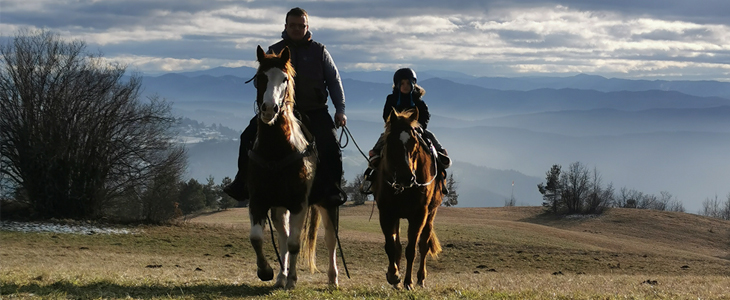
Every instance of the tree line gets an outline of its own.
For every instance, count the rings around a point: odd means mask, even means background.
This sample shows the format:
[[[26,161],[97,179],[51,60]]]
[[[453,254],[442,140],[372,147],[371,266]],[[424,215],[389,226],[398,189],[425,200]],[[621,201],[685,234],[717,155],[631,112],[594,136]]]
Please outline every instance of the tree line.
[[[550,170],[546,172],[545,182],[538,184],[537,188],[543,196],[543,205],[547,212],[555,214],[597,214],[602,212],[605,208],[614,207],[649,209],[666,211],[685,212],[684,204],[667,191],[663,191],[658,195],[648,194],[624,187],[616,192],[611,182],[604,185],[600,172],[596,169],[591,170],[580,162],[574,162],[564,171],[561,165],[553,165]]]
[[[574,162],[564,171],[561,165],[553,165],[550,170],[546,172],[545,182],[538,184],[537,189],[543,196],[543,206],[547,212],[554,214],[597,214],[602,212],[605,208],[614,207],[658,210],[663,211],[686,212],[682,202],[667,191],[662,191],[657,195],[642,192],[624,187],[616,191],[611,183],[603,185],[601,176],[597,169],[590,170],[580,162]],[[699,215],[726,220],[730,220],[730,192],[723,201],[716,194],[714,198],[706,198],[703,202]]]

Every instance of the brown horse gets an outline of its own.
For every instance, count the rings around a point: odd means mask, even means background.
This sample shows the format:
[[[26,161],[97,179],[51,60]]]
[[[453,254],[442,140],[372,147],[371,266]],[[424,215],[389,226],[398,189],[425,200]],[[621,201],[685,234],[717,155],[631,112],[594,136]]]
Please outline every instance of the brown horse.
[[[373,186],[374,196],[378,206],[381,229],[385,237],[385,248],[389,261],[386,277],[389,283],[398,288],[400,283],[399,272],[402,250],[400,239],[400,218],[408,219],[408,243],[406,247],[406,271],[403,284],[406,289],[412,289],[412,272],[417,244],[420,255],[420,266],[417,273],[418,285],[423,286],[426,275],[426,255],[434,257],[441,252],[441,247],[433,228],[434,218],[443,198],[441,186],[443,181],[437,179],[438,170],[433,148],[426,143],[419,133],[418,109],[398,113],[394,109],[390,114],[385,126],[384,143],[381,160],[377,169],[376,179]]]
[[[266,54],[260,46],[256,49],[259,66],[256,74],[257,104],[259,109],[257,132],[253,147],[249,154],[247,181],[249,189],[249,211],[251,223],[250,240],[257,257],[257,276],[264,281],[273,280],[274,273],[262,250],[264,225],[269,211],[278,235],[280,271],[274,287],[295,288],[297,280],[297,260],[301,247],[306,251],[311,271],[315,270],[315,254],[317,227],[321,220],[325,227],[325,240],[327,244],[330,264],[328,274],[330,285],[338,286],[338,274],[335,253],[336,240],[334,218],[336,207],[326,208],[318,204],[309,197],[316,170],[316,151],[305,136],[303,126],[294,113],[294,70],[290,62],[290,52],[287,47],[278,54]],[[321,218],[320,214],[330,217]]]

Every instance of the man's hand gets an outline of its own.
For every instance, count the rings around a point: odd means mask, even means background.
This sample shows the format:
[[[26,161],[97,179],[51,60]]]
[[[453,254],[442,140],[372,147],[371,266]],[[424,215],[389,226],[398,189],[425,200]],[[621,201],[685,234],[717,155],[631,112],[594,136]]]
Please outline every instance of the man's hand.
[[[336,113],[335,116],[335,125],[336,127],[340,127],[345,126],[347,122],[347,118],[345,114],[343,113]]]

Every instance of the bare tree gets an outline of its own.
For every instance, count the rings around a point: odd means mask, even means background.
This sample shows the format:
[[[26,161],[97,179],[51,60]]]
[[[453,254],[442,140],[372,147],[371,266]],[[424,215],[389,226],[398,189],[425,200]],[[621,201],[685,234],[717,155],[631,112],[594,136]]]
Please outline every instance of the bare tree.
[[[574,162],[569,167],[568,171],[562,174],[560,180],[562,188],[562,193],[561,197],[563,202],[565,205],[568,214],[579,213],[583,211],[584,202],[590,190],[590,177],[588,168],[579,162]]]
[[[359,172],[350,184],[343,185],[345,191],[348,195],[349,199],[352,200],[354,205],[361,205],[365,203],[365,202],[369,200],[369,196],[366,194],[360,193],[360,187],[362,184],[364,179],[363,172]]]
[[[655,209],[675,212],[685,212],[685,209],[681,201],[680,201],[670,193],[667,191],[660,191],[660,195],[658,201],[657,208]]]
[[[617,197],[614,202],[614,207],[629,208],[636,208],[638,200],[643,198],[644,194],[634,189],[629,189],[625,187],[622,187]]]
[[[702,204],[702,209],[698,214],[719,219],[730,220],[730,193],[727,196],[727,201],[723,203],[718,197],[719,196],[715,195],[714,199],[710,198],[705,199]]]
[[[160,166],[175,166],[174,171],[186,163],[184,147],[173,145],[171,127],[175,121],[170,112],[170,104],[155,97],[144,103],[138,99],[142,79],[136,75],[125,78],[125,67],[105,62],[99,54],[85,53],[85,43],[81,41],[65,42],[56,34],[45,31],[22,31],[0,49],[0,159],[1,171],[14,186],[25,194],[29,203],[41,217],[76,218],[96,217],[109,200],[124,196],[154,179]]]
[[[596,168],[594,167],[591,186],[590,187],[590,191],[586,200],[584,212],[589,213],[601,213],[605,207],[609,206],[614,200],[614,196],[613,185],[609,184],[604,188],[602,185],[602,177]]]

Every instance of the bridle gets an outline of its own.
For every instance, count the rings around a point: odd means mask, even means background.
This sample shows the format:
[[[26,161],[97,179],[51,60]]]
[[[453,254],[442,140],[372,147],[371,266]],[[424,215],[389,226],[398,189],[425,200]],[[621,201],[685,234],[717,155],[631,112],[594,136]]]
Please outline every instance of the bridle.
[[[257,78],[261,75],[265,76],[263,72],[259,70],[254,74],[252,78],[251,78],[243,83],[247,84],[253,81],[253,85],[257,92],[257,98],[254,104],[254,115],[260,115],[261,107],[264,104],[258,91],[259,87]],[[289,88],[286,88],[282,98],[284,99],[282,102],[282,106],[293,105],[295,101],[289,100],[290,93]],[[275,108],[277,111],[277,118],[279,117],[278,113],[280,109],[279,105],[275,103]],[[292,80],[291,75],[287,74],[290,80]]]
[[[393,180],[386,180],[387,183],[395,190],[394,194],[400,194],[405,190],[410,188],[419,187],[424,187],[429,185],[433,183],[438,175],[437,160],[436,161],[435,149],[433,145],[429,145],[423,138],[421,134],[416,131],[416,129],[411,129],[411,131],[416,137],[421,147],[427,148],[431,149],[430,154],[432,158],[434,172],[432,178],[427,182],[423,183],[419,183],[416,178],[417,177],[414,171],[411,167],[409,156],[408,154],[409,152],[405,145],[403,145],[404,151],[404,158],[411,174],[411,181],[407,184],[397,182],[395,170],[392,175]]]

